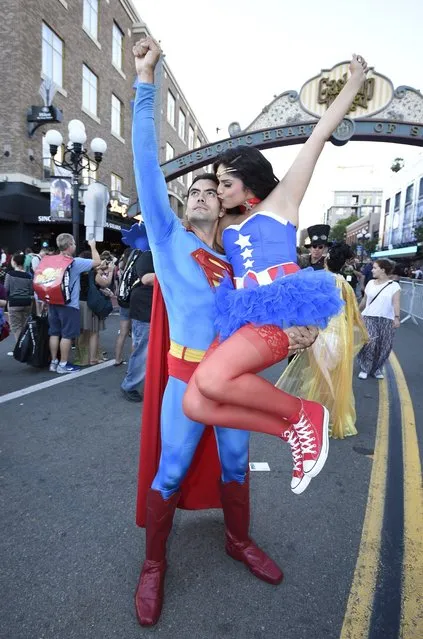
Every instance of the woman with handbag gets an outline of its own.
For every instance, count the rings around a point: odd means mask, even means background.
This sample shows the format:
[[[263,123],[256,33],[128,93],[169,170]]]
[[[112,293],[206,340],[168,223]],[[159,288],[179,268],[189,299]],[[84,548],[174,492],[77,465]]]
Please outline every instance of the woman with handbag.
[[[379,259],[374,262],[372,270],[373,279],[368,282],[365,289],[365,293],[360,305],[364,322],[368,331],[370,340],[361,350],[357,358],[361,370],[357,376],[361,379],[367,379],[369,375],[373,375],[376,379],[384,379],[382,369],[392,349],[395,330],[400,327],[400,285],[395,281],[389,279],[395,267],[395,263],[387,259]]]

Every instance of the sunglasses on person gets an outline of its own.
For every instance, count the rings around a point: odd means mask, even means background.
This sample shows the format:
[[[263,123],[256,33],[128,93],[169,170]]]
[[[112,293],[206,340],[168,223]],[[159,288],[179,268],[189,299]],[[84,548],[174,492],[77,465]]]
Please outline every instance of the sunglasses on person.
[[[312,243],[311,248],[317,249],[315,248],[322,249],[324,248],[324,245],[321,245],[313,244]]]

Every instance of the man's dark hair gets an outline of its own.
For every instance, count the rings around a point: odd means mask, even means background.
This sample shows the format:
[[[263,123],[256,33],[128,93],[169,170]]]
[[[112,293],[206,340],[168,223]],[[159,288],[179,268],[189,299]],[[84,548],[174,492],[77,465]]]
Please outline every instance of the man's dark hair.
[[[24,264],[25,257],[24,253],[20,252],[18,252],[13,255],[13,260],[17,266],[21,266],[21,268]]]
[[[215,174],[213,173],[201,173],[203,174],[198,174],[194,177],[192,182],[189,188],[188,187],[187,197],[188,197],[193,186],[197,181],[202,180],[209,180],[213,182],[217,187],[219,183],[217,178]]]
[[[221,154],[213,164],[214,171],[217,173],[218,168],[222,163],[225,167],[236,169],[236,171],[228,173],[226,177],[235,176],[242,180],[244,186],[252,191],[257,198],[264,199],[271,193],[280,180],[274,175],[271,164],[260,151],[253,147],[241,146],[227,150]]]

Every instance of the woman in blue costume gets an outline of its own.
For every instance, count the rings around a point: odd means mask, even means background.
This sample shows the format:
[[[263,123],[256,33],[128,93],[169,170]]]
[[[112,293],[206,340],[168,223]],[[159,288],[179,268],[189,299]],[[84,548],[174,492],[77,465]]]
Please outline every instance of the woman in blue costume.
[[[324,145],[348,111],[365,78],[368,66],[362,57],[354,55],[350,64],[350,78],[316,126],[282,181],[278,181],[270,164],[257,149],[239,146],[224,152],[214,166],[219,182],[218,194],[228,214],[223,219],[222,244],[234,271],[234,287],[228,282],[217,289],[218,328],[221,342],[214,343],[192,377],[184,398],[184,412],[192,419],[207,424],[216,423],[226,427],[261,432],[282,438],[290,444],[294,462],[291,489],[299,495],[322,469],[327,457],[329,444],[328,433],[329,417],[326,408],[317,403],[289,395],[256,374],[288,356],[288,328],[293,325],[326,327],[331,317],[340,312],[342,303],[331,275],[324,271],[300,270],[296,263],[296,230],[299,208]]]

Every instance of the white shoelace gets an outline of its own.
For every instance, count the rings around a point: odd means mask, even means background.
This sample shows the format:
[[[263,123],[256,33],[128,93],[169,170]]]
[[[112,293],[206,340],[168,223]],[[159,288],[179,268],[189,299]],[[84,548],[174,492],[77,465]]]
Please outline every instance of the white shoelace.
[[[293,471],[302,472],[303,468],[303,457],[299,438],[292,428],[289,432],[285,431],[284,436],[286,439],[287,443],[291,446],[291,450],[294,463],[293,467]]]
[[[307,418],[304,414],[302,408],[301,410],[302,414],[299,422],[293,426],[298,436],[300,441],[303,454],[308,453],[315,454],[317,449],[316,448],[316,441],[313,430],[310,426],[309,420]]]

